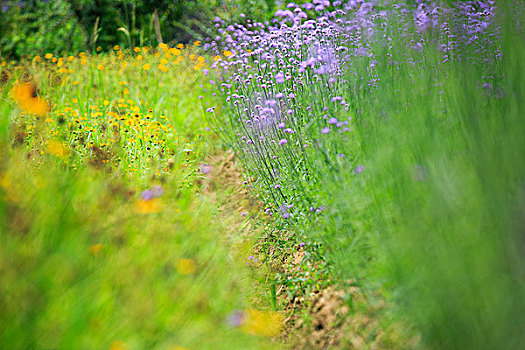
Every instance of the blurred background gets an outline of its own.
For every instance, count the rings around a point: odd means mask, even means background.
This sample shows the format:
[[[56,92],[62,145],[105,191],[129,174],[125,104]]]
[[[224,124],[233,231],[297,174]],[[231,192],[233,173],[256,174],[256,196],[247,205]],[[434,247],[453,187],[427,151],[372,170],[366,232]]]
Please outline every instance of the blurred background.
[[[81,51],[91,52],[107,50],[120,43],[122,47],[146,46],[155,46],[162,42],[186,42],[208,36],[213,25],[213,19],[218,16],[226,20],[234,18],[238,20],[241,13],[252,20],[268,20],[282,1],[272,0],[201,0],[197,1],[179,0],[39,0],[22,1],[1,0],[0,33],[0,57],[16,59],[46,51],[65,54]]]

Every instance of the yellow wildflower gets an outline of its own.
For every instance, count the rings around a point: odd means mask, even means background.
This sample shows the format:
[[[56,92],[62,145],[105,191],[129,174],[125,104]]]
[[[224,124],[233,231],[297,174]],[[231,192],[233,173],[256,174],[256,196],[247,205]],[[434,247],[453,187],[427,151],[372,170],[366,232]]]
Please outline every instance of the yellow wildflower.
[[[279,313],[270,311],[247,310],[243,322],[242,329],[245,333],[252,334],[263,335],[269,337],[277,336],[280,332],[283,324],[283,318]]]
[[[133,51],[137,53],[140,52],[140,48],[138,47],[136,47],[132,50],[135,50]]]
[[[176,270],[181,274],[186,275],[190,275],[195,273],[196,271],[196,266],[195,262],[191,259],[179,259],[175,265]]]
[[[6,173],[4,173],[0,172],[0,188],[4,188],[5,189],[9,188],[11,184],[11,180],[9,175]]]
[[[89,247],[90,252],[94,255],[97,255],[104,247],[104,245],[99,243],[98,244],[94,244]]]
[[[168,50],[168,46],[164,43],[160,43],[159,45],[159,49],[160,48],[164,50]]]
[[[147,71],[152,67],[148,64],[145,64],[141,67],[145,70]]]
[[[194,44],[195,46],[199,46],[203,43],[200,41],[195,41]]]
[[[117,51],[121,49],[120,48],[119,45],[114,45],[113,50]]]
[[[101,46],[97,46],[96,49],[97,52],[101,52],[102,51],[102,47]]]
[[[44,58],[49,60],[54,57],[53,56],[51,53],[46,53],[44,57]]]
[[[99,71],[103,71],[104,70],[104,66],[101,64],[100,63],[97,67],[97,68]]]
[[[19,83],[14,85],[11,91],[11,95],[15,100],[18,103],[19,107],[27,113],[37,116],[45,116],[49,111],[50,107],[47,101],[36,96],[36,86],[32,83],[28,82],[26,83]]]
[[[160,70],[164,73],[168,71],[168,68],[165,66],[161,64],[158,65],[159,70]]]
[[[162,211],[162,202],[160,198],[154,198],[146,200],[144,199],[138,199],[135,205],[135,211],[138,213],[145,214],[154,213],[158,213]]]
[[[110,346],[110,350],[128,350],[128,348],[126,344],[122,341],[118,340],[117,341],[113,341]]]
[[[52,140],[48,142],[47,147],[46,149],[47,153],[52,154],[59,157],[68,157],[70,153],[69,148],[68,148],[60,142],[55,140]]]

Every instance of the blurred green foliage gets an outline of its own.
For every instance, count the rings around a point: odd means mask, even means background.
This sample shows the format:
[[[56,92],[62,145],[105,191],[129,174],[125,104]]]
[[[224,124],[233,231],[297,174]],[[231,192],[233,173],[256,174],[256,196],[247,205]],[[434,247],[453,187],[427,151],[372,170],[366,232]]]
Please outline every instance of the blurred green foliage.
[[[270,17],[275,7],[274,0],[251,0],[247,1],[233,0],[172,1],[160,0],[60,0],[48,1],[42,0],[20,1],[0,0],[2,15],[0,19],[0,57],[19,58],[25,55],[41,54],[45,52],[64,53],[79,51],[94,52],[99,45],[102,50],[110,49],[114,44],[119,44],[123,47],[150,45],[156,45],[160,42],[188,42],[194,40],[200,40],[204,37],[210,35],[213,28],[212,21],[216,15],[229,21],[242,19],[239,15],[243,13],[252,20],[264,20]]]

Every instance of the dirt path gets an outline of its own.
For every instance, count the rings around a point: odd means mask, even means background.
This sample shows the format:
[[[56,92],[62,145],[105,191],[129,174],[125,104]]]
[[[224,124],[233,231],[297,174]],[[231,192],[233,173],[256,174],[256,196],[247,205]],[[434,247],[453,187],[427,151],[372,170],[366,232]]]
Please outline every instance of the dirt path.
[[[278,308],[284,317],[283,326],[279,335],[275,339],[277,348],[304,349],[374,349],[399,348],[398,330],[392,331],[396,326],[381,325],[377,315],[384,307],[384,303],[377,303],[373,306],[366,300],[364,292],[354,286],[344,289],[327,286],[291,300],[287,295],[285,285],[277,285],[275,291]],[[230,229],[226,235],[233,259],[245,259],[249,256],[261,256],[260,247],[265,244],[264,229],[270,223],[268,217],[262,217],[262,204],[250,194],[243,184],[243,175],[233,153],[221,153],[209,158],[206,164],[201,164],[203,195],[217,205],[220,213],[218,219]],[[265,266],[260,266],[255,273],[246,272],[250,275],[253,290],[246,294],[254,308],[269,308],[268,297],[271,281],[276,271],[292,276],[301,266],[305,253],[304,247],[298,246],[288,250],[273,249],[265,258]],[[288,232],[280,232],[281,238],[286,239],[292,235]]]

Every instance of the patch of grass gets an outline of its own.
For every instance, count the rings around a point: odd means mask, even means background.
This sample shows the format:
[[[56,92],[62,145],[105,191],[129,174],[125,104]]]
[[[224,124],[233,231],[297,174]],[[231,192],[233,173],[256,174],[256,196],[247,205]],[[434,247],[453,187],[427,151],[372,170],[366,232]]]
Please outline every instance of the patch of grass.
[[[212,201],[201,192],[202,176],[198,168],[215,142],[207,131],[199,102],[201,76],[195,72],[207,64],[195,53],[160,47],[137,53],[125,52],[96,56],[35,60],[5,67],[7,80],[0,90],[0,230],[2,242],[0,249],[0,347],[12,349],[210,349],[254,349],[275,348],[268,338],[280,329],[280,319],[278,313],[253,310],[244,293],[250,289],[243,265],[233,259],[227,242],[229,229]],[[26,82],[31,92],[24,103],[11,89]],[[49,111],[41,112],[33,108],[38,98],[49,103]],[[240,324],[232,324],[231,316],[241,310],[243,316]]]

